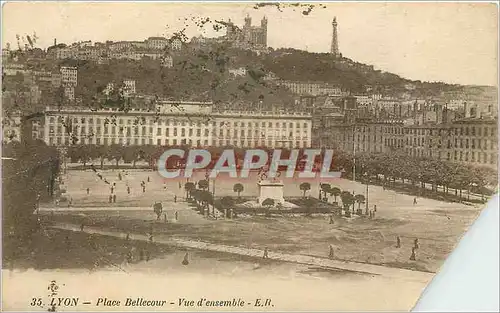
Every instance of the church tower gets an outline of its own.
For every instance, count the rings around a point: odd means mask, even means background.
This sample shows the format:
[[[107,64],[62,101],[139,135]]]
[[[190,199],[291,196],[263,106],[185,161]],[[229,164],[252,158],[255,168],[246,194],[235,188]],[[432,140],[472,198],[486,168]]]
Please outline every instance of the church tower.
[[[336,58],[340,57],[340,55],[338,45],[337,26],[336,16],[335,18],[334,16],[332,23],[333,32],[332,37],[331,49],[330,53],[336,57]]]

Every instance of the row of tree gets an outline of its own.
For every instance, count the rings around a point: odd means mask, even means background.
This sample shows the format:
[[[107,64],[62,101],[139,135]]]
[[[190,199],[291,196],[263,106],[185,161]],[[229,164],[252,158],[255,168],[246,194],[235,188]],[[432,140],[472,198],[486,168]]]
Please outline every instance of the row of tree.
[[[435,192],[440,186],[443,192],[448,193],[449,187],[459,191],[472,189],[481,193],[486,193],[485,187],[497,185],[497,172],[488,167],[475,166],[442,160],[412,157],[403,153],[358,153],[354,158],[351,154],[343,152],[334,153],[331,169],[343,172],[344,177],[352,177],[355,171],[355,178],[359,180],[369,180],[374,181],[383,179],[383,183],[394,184],[398,180],[404,183],[419,185],[430,184]],[[105,160],[114,161],[117,165],[122,160],[135,166],[136,161],[143,160],[148,162],[151,167],[155,167],[155,160],[168,148],[178,148],[183,149],[187,152],[190,148],[186,146],[178,146],[172,147],[148,145],[140,146],[133,145],[129,146],[116,144],[108,146],[86,145],[77,145],[69,146],[67,156],[74,162],[81,162],[84,166],[91,160],[100,159],[101,168]],[[226,147],[209,148],[215,159]],[[246,150],[235,148],[236,160],[242,160]],[[281,158],[286,158],[291,154],[289,150],[283,149]],[[174,166],[180,161],[171,157],[169,165]],[[322,160],[321,156],[317,159]]]

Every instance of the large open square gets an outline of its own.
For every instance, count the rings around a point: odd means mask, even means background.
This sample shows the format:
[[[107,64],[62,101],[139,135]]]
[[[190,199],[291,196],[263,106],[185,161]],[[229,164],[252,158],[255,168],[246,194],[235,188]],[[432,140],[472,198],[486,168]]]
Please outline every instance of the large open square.
[[[243,216],[233,219],[209,219],[199,214],[185,200],[184,180],[165,180],[155,172],[140,170],[107,170],[99,173],[110,183],[105,183],[92,171],[72,171],[64,179],[68,198],[72,200],[72,207],[46,208],[55,212],[53,217],[57,222],[78,225],[83,222],[87,225],[120,231],[147,233],[153,224],[156,237],[166,236],[250,248],[267,248],[271,250],[322,257],[329,257],[329,245],[334,246],[334,259],[427,271],[436,272],[461,236],[479,213],[479,207],[420,198],[413,204],[414,197],[377,186],[369,186],[369,207],[377,206],[376,216],[372,219],[362,216],[350,218],[336,217],[334,223],[330,224],[328,215],[317,214],[308,217],[300,215],[267,217],[259,216]],[[249,179],[239,180],[222,177],[215,180],[216,197],[237,196],[233,189],[234,183],[241,182],[244,186],[244,197],[257,197],[257,178],[254,174]],[[328,181],[343,190],[364,194],[367,186],[341,178]],[[300,181],[284,178],[284,197],[301,196]],[[157,221],[152,206],[156,201],[161,202],[168,221]],[[317,196],[320,181],[311,181],[310,195]],[[411,250],[416,238],[419,245],[415,261],[410,260]],[[116,203],[109,203],[110,187],[116,182],[113,193],[117,196]],[[204,178],[204,173],[200,172],[193,175],[192,183]],[[396,248],[398,235],[401,242],[401,248]],[[146,186],[144,193],[140,185],[143,180]],[[127,186],[132,190],[127,194]],[[179,218],[174,220],[175,212]],[[122,177],[121,181],[118,177],[118,172]]]

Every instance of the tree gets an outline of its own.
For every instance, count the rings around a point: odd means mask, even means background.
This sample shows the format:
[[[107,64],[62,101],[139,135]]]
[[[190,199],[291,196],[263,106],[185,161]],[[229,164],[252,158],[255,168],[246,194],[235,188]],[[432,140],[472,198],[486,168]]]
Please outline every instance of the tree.
[[[244,188],[244,186],[240,183],[236,183],[235,185],[234,183],[233,190],[234,192],[238,193],[238,198],[240,198],[240,193],[243,192]]]
[[[18,247],[25,246],[39,226],[37,220],[33,214],[39,202],[51,200],[54,194],[56,178],[59,172],[59,153],[54,147],[47,146],[43,141],[36,140],[21,143],[13,142],[2,146],[2,155],[5,159],[2,162],[2,225],[4,245],[7,241]]]
[[[310,190],[311,188],[311,187],[310,183],[304,182],[305,183],[301,183],[299,187],[302,192],[303,190],[303,197],[305,197],[306,192]]]
[[[186,184],[185,182],[184,188],[186,192],[186,198],[189,199],[190,199],[191,193],[191,191],[195,189],[195,184],[191,182],[187,182]]]
[[[100,168],[103,169],[104,167],[104,159],[108,158],[109,154],[109,146],[105,145],[102,145],[98,147],[98,156],[100,159]]]
[[[231,208],[234,206],[234,202],[235,203],[233,198],[229,196],[226,196],[221,199],[221,204],[223,208]]]
[[[262,204],[266,209],[266,216],[270,216],[270,208],[274,206],[275,204],[275,200],[270,198],[266,198],[262,203]]]
[[[209,182],[206,180],[202,180],[198,181],[198,188],[203,189],[201,190],[205,190],[208,189],[209,185]]]
[[[358,204],[358,209],[360,209],[360,205],[365,202],[365,196],[361,194],[356,194],[354,198],[355,200]]]
[[[323,197],[326,198],[327,198],[327,193],[329,193],[329,192],[332,187],[331,188],[330,184],[323,183],[320,185],[320,189],[323,194]]]
[[[336,187],[332,187],[329,191],[330,194],[334,196],[334,201],[337,202],[337,198],[341,193],[341,192],[340,188]]]
[[[349,215],[350,213],[349,209],[350,207],[354,202],[354,197],[351,193],[347,191],[343,191],[340,196],[341,198],[344,209],[346,211],[346,215]]]
[[[118,168],[119,161],[123,158],[124,151],[124,147],[121,145],[117,144],[113,144],[110,146],[108,158],[110,158],[110,160],[114,160],[116,163],[116,167]]]

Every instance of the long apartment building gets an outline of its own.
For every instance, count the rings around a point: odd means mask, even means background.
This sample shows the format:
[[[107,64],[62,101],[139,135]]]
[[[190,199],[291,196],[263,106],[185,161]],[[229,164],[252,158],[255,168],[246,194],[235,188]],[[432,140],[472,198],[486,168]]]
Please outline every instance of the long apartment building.
[[[300,113],[289,114],[270,112],[213,111],[211,102],[169,102],[165,101],[154,110],[147,110],[135,109],[125,112],[114,109],[92,110],[88,108],[69,107],[62,109],[47,107],[41,126],[37,125],[39,131],[32,135],[44,140],[49,145],[62,146],[77,143],[82,144],[109,145],[113,144],[130,145],[154,145],[171,146],[186,145],[195,147],[214,146],[289,148],[300,148],[311,147],[311,138],[312,118],[310,114]]]
[[[338,123],[322,130],[321,135],[321,146],[350,152],[350,153],[403,151],[414,157],[426,157],[443,160],[474,165],[488,166],[496,169],[498,162],[498,150],[497,119],[466,118],[443,123],[437,123],[406,125],[403,120],[370,121],[357,120],[351,123]]]

